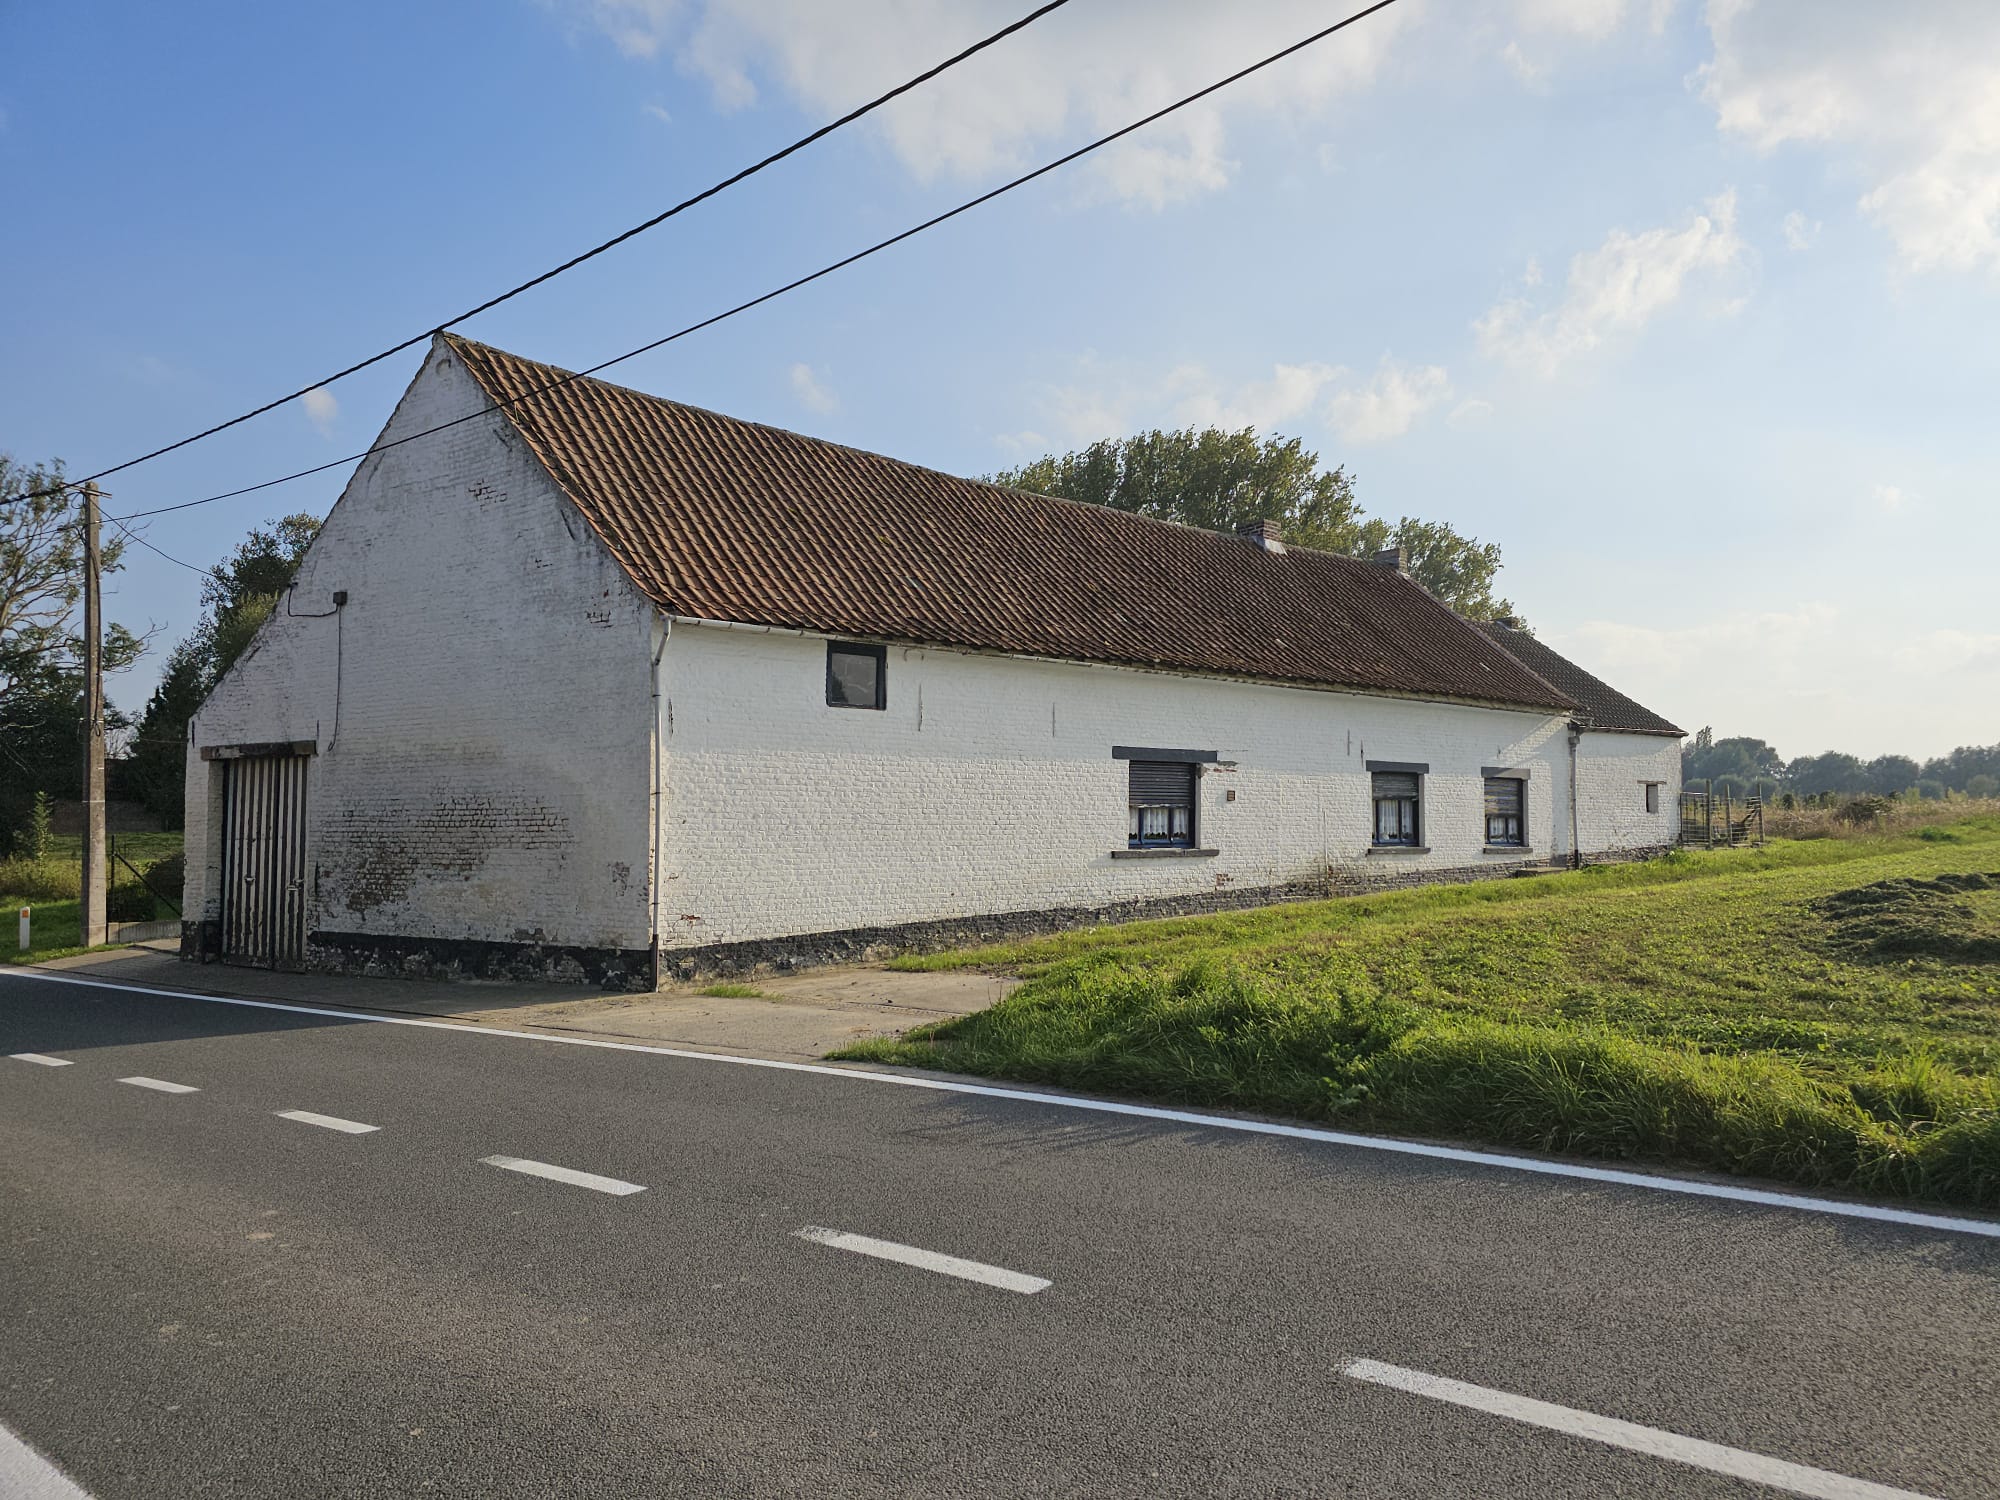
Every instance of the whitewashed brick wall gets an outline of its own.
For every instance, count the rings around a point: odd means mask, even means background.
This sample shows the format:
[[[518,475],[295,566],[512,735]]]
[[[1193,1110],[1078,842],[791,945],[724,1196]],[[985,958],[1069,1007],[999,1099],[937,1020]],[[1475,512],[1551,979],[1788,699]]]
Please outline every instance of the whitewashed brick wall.
[[[825,643],[819,638],[718,629],[677,624],[662,669],[667,707],[662,945],[669,948],[1066,905],[1090,905],[1297,881],[1338,867],[1363,872],[1460,869],[1522,858],[1484,852],[1483,767],[1527,767],[1530,852],[1539,858],[1568,851],[1566,718],[912,648],[889,648],[886,711],[831,708],[824,703]],[[1114,859],[1127,843],[1127,763],[1111,756],[1114,744],[1214,751],[1225,761],[1199,780],[1198,842],[1219,852],[1212,858]],[[1425,854],[1372,853],[1369,760],[1429,763],[1424,786]]]
[[[1678,795],[1681,785],[1680,741],[1672,737],[1587,731],[1578,746],[1578,783],[1579,843],[1586,854],[1672,844],[1678,837]],[[1657,814],[1646,813],[1644,783],[1661,782]]]
[[[302,613],[330,611],[335,589],[349,594],[342,619],[274,617],[196,717],[189,755],[189,918],[218,916],[219,766],[199,759],[201,747],[276,740],[316,742],[308,790],[311,931],[645,949],[650,940],[648,789],[652,755],[649,659],[654,613],[498,414],[393,449],[365,462],[334,509],[299,573],[291,607]],[[485,403],[449,351],[436,347],[397,409],[385,438],[427,428]]]

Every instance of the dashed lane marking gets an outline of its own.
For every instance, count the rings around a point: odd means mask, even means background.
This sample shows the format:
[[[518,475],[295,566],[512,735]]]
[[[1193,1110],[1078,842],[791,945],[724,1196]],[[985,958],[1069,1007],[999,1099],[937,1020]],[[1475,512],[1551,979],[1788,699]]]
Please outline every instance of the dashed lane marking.
[[[151,1090],[172,1094],[182,1094],[200,1091],[197,1087],[143,1076],[133,1076],[116,1080],[122,1083]]]
[[[377,1131],[382,1127],[303,1110],[287,1110],[275,1112],[277,1117],[349,1134],[363,1134]]]
[[[623,1196],[645,1191],[644,1186],[608,1177],[526,1159],[496,1155],[479,1159],[483,1164],[609,1194]]]
[[[1935,1500],[1929,1496],[1597,1414],[1371,1360],[1352,1360],[1342,1370],[1348,1377],[1519,1422],[1751,1482],[1817,1500]]]
[[[818,1226],[805,1226],[794,1233],[808,1241],[1026,1295],[1036,1294],[1053,1284],[1050,1280],[942,1253]]]

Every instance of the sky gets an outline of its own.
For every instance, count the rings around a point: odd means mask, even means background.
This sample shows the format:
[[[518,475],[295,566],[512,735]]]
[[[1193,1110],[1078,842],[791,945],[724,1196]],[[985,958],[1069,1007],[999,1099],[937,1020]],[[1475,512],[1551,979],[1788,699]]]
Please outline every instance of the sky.
[[[1367,512],[1442,520],[1503,548],[1502,590],[1546,641],[1685,727],[1769,739],[1782,753],[1931,754],[2000,737],[2000,5],[1985,0],[1406,0],[1158,126],[870,260],[607,374],[637,388],[969,475],[1153,426],[1218,423],[1292,435],[1350,472]],[[0,0],[0,177],[12,226],[0,253],[0,450],[87,473],[234,414],[426,328],[699,190],[1031,9],[1033,0],[534,0],[293,7],[246,0],[79,6]],[[877,115],[463,329],[469,336],[574,369],[698,320],[899,230],[1326,26],[1349,8],[1291,0],[1077,0]],[[106,481],[114,516],[245,485],[365,449],[418,364],[415,350],[229,433]],[[142,523],[149,543],[204,568],[269,517],[331,507],[346,468]],[[110,689],[120,707],[140,709],[168,646],[198,619],[198,574],[133,547],[106,614],[159,632],[154,655]]]

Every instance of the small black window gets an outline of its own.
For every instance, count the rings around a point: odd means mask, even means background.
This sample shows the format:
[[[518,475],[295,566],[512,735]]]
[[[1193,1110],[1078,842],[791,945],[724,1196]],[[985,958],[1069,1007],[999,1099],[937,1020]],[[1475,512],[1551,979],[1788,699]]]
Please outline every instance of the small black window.
[[[1131,760],[1129,764],[1129,846],[1133,848],[1194,848],[1196,767],[1193,763]]]
[[[1487,778],[1484,784],[1485,824],[1485,843],[1490,846],[1523,846],[1525,842],[1523,816],[1523,781],[1517,778]]]
[[[1650,814],[1657,814],[1660,810],[1660,793],[1661,783],[1655,782],[1644,783],[1644,803],[1646,812]]]
[[[883,646],[829,641],[828,646],[826,682],[826,701],[829,706],[880,710],[886,707],[886,652]]]
[[[1417,846],[1420,842],[1420,775],[1398,772],[1374,772],[1372,776],[1374,816],[1373,843],[1383,846]]]

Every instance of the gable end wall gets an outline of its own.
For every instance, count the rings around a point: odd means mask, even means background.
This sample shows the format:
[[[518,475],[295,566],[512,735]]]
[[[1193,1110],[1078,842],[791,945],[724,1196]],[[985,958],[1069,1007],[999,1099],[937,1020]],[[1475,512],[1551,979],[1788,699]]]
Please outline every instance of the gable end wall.
[[[651,939],[647,794],[652,752],[648,662],[655,615],[504,419],[495,414],[364,461],[301,566],[287,613],[283,605],[195,717],[189,751],[187,918],[206,925],[196,944],[211,947],[220,908],[221,765],[201,758],[202,748],[290,740],[315,747],[307,778],[310,962],[324,967],[483,972],[506,944],[504,963],[572,975],[646,963]],[[435,346],[382,436],[428,428],[486,403],[453,356]],[[335,589],[349,597],[338,617],[302,618],[330,610]]]

